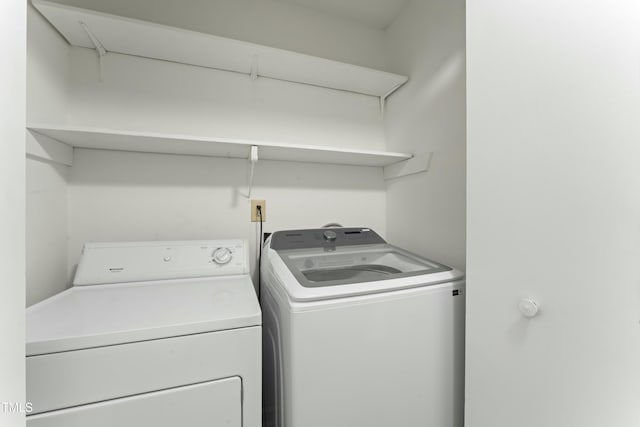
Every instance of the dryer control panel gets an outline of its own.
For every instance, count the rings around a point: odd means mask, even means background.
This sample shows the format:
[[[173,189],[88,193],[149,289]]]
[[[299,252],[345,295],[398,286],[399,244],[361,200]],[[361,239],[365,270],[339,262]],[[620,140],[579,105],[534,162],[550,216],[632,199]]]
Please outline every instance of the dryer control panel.
[[[129,242],[113,243],[88,243],[84,245],[74,280],[74,285],[88,285],[202,277],[249,274],[248,245],[247,240],[174,241]]]

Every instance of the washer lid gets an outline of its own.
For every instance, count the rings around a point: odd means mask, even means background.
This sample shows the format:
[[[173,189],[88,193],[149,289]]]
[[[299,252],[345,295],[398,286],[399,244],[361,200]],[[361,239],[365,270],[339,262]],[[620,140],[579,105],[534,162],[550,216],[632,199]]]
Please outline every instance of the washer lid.
[[[311,301],[385,292],[414,287],[429,286],[464,279],[464,273],[438,263],[431,261],[389,244],[384,243],[371,245],[337,246],[329,250],[325,248],[310,248],[269,251],[269,260],[274,266],[274,270],[279,273],[282,284],[291,298],[297,301]]]
[[[28,356],[162,338],[261,325],[261,312],[251,280],[247,275],[210,278],[200,278],[86,286],[75,286],[57,295],[32,306],[26,309],[26,352]]]

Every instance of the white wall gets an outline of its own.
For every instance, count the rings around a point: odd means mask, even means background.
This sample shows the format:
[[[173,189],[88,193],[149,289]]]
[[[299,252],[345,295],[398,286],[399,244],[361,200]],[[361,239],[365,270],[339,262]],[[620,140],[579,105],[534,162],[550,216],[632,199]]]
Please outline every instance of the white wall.
[[[368,149],[384,149],[384,135],[378,99],[374,97],[267,79],[252,81],[244,75],[125,55],[108,54],[105,60],[101,82],[94,51],[71,47],[68,122],[77,125],[194,135],[232,137],[272,141]],[[246,199],[247,161],[240,160],[76,150],[69,186],[69,230],[68,263],[71,277],[83,242],[101,240],[190,239],[239,237],[253,240],[256,227],[249,222],[249,205]],[[299,227],[317,227],[330,222],[369,226],[385,233],[385,191],[381,168],[370,168],[260,161],[256,169],[252,198],[267,199],[268,212],[267,231]]]
[[[69,272],[73,274],[83,243],[89,241],[211,239],[224,238],[248,238],[254,250],[258,226],[250,221],[250,205],[247,197],[247,164],[245,160],[204,157],[134,153],[79,149],[76,154],[69,178]],[[340,166],[286,162],[262,161],[256,165],[252,198],[267,200],[265,232],[287,229],[319,227],[330,222],[339,222],[346,226],[369,226],[385,234],[385,194],[382,173],[379,168]]]
[[[231,137],[295,143],[375,149],[384,149],[384,137],[378,98],[364,95],[262,78],[254,82],[246,75],[162,61],[110,53],[104,58],[103,78],[100,82],[95,52],[89,49],[71,48],[71,83],[68,119],[71,124],[121,129],[207,136]]]
[[[24,253],[25,248],[24,239],[25,226],[24,211],[25,170],[24,161],[25,122],[26,28],[26,6],[23,0],[6,0],[0,3],[0,50],[2,54],[0,66],[0,147],[0,275],[2,282],[0,300],[0,402],[20,403],[24,409],[25,392],[24,381],[25,370],[24,351],[24,311],[25,285],[24,270],[25,266]],[[0,407],[0,426],[24,426],[24,414],[19,412],[9,412]]]
[[[388,41],[387,48],[392,71],[409,75],[410,81],[388,100],[385,116],[387,147],[390,151],[419,153],[434,152],[428,172],[389,181],[387,187],[387,223],[388,237],[392,242],[433,259],[464,270],[465,266],[465,56],[464,0],[430,0],[409,2],[400,15],[387,30]]]
[[[27,36],[27,118],[29,122],[65,122],[67,114],[69,85],[69,45],[42,15],[29,3],[27,18],[28,31]]]
[[[27,246],[26,269],[27,284],[26,289],[26,302],[27,306],[65,289],[68,283],[67,264],[67,186],[68,166],[59,165],[35,159],[28,158],[26,162],[26,242]]]
[[[29,32],[29,121],[191,135],[233,137],[295,143],[384,150],[384,131],[377,97],[264,79],[253,82],[246,76],[204,68],[110,53],[105,57],[101,81],[94,50],[68,47],[40,16],[30,11]],[[83,242],[90,241],[217,238],[232,237],[248,238],[255,245],[256,225],[249,222],[249,205],[246,199],[247,161],[213,158],[83,150],[75,150],[73,167],[67,168],[29,158],[28,179],[28,304],[33,303],[54,294],[70,284]],[[385,189],[381,168],[371,168],[261,161],[257,164],[252,198],[267,199],[267,221],[264,231],[300,227],[317,227],[329,222],[369,226],[384,234],[386,230]],[[303,38],[316,33],[318,40],[307,45],[317,54],[333,46],[334,57],[348,55],[367,63],[385,60],[378,42],[384,33],[357,25],[348,25],[336,18],[288,5],[284,18],[297,17],[296,28],[309,27]],[[198,20],[209,12],[213,3],[199,4],[197,8],[171,15],[176,2],[156,8],[142,8],[143,2],[101,2],[112,7],[125,7],[152,14],[145,19],[176,19],[176,26],[189,16],[195,26],[212,23]],[[219,7],[232,15],[253,6],[251,21],[280,22],[274,15],[284,4],[270,6],[220,2]],[[237,38],[265,37],[265,44],[275,44],[276,38],[289,39],[291,27],[242,27],[239,22],[237,30],[253,36]],[[345,42],[332,44],[331,38],[345,36]],[[336,31],[324,40],[317,31],[327,32]]]
[[[640,426],[640,225],[640,5],[636,0],[510,2],[489,0],[468,3],[467,20],[468,86],[468,164],[467,359],[466,425],[470,427],[601,426],[632,427]],[[538,317],[526,321],[515,308],[519,297],[534,297],[542,307]]]
[[[26,302],[27,306],[64,289],[67,285],[67,210],[66,179],[68,172],[68,166],[59,165],[28,156],[26,163]],[[27,67],[27,118],[28,122],[62,123],[66,122],[68,104],[69,48],[67,44],[40,14],[29,4],[28,10]]]
[[[58,0],[59,2],[71,5],[158,23],[265,45],[374,68],[384,69],[386,65],[383,47],[384,32],[376,28],[340,18],[294,4],[275,0],[180,0]]]

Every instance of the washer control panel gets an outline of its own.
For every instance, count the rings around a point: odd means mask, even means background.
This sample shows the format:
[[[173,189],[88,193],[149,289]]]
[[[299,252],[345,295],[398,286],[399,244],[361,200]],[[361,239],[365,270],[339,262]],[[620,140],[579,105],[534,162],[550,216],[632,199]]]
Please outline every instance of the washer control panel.
[[[184,241],[131,242],[117,243],[88,243],[84,246],[74,281],[74,285],[86,285],[200,277],[249,274],[248,247],[247,240]]]
[[[387,243],[376,232],[369,228],[359,227],[357,228],[330,228],[277,231],[272,234],[270,247],[275,250],[301,249],[310,248],[321,248],[330,249],[339,246],[346,246],[374,244],[382,244]]]

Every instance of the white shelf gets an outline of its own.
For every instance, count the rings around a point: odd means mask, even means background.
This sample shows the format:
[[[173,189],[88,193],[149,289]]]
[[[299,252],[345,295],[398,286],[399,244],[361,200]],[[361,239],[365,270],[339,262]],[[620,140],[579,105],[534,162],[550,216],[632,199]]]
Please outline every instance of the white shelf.
[[[135,132],[84,127],[58,126],[32,124],[27,127],[31,131],[73,147],[139,152],[197,155],[248,159],[252,146],[258,146],[260,160],[274,160],[366,166],[385,166],[412,158],[412,154],[365,150],[360,150],[308,145],[298,145],[281,143],[223,138],[215,138],[142,132]]]
[[[49,20],[71,45],[89,48],[97,48],[82,24],[84,24],[106,51],[164,60],[242,73],[281,80],[353,92],[385,98],[409,79],[405,76],[298,53],[152,23],[59,4],[43,0],[32,0],[33,5]]]

